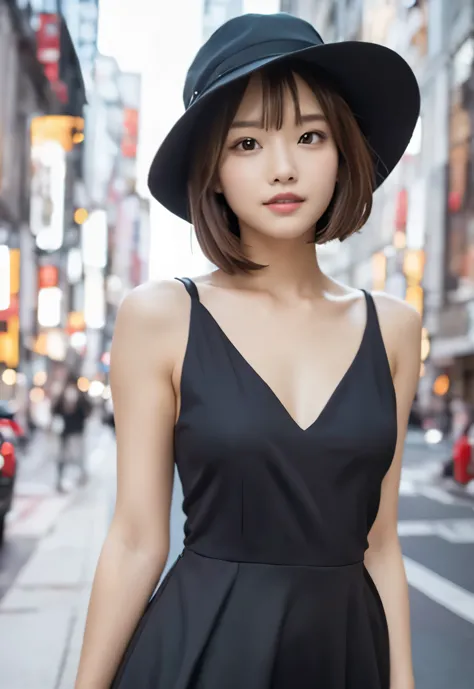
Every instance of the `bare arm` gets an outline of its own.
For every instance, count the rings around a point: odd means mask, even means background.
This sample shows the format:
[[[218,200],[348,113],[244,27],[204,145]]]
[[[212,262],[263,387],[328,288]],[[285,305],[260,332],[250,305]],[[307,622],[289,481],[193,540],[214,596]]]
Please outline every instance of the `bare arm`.
[[[176,311],[182,307],[174,284],[162,283],[158,285],[140,287],[127,297],[120,308],[116,324],[111,356],[111,379],[117,434],[117,498],[115,512],[100,558],[93,585],[76,685],[76,689],[105,689],[109,687],[125,649],[164,568],[169,548],[169,517],[173,477],[173,433],[176,405],[172,379],[176,356],[182,338],[176,327]]]
[[[393,463],[383,482],[381,500],[378,515],[369,535],[369,547],[365,556],[365,564],[379,591],[385,610],[389,629],[391,674],[390,689],[413,689],[415,685],[412,664],[408,587],[397,530],[398,514],[398,500],[403,451],[409,414],[419,380],[421,325],[419,315],[406,305],[384,298],[379,309],[383,328],[389,356],[394,362],[394,383],[397,400],[398,437]]]

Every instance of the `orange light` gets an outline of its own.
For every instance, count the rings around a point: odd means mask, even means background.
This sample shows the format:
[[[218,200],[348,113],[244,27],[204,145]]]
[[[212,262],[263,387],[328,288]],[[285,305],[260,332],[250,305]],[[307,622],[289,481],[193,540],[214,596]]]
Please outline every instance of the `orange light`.
[[[20,287],[20,249],[10,249],[9,253],[10,257],[10,291],[11,295],[15,295],[19,293]]]
[[[46,333],[42,332],[37,336],[34,346],[34,352],[40,356],[47,356],[47,337]]]
[[[9,369],[14,369],[18,367],[19,361],[19,321],[18,316],[11,316],[8,320],[8,332],[0,334],[0,361],[3,361]]]
[[[31,125],[31,137],[33,145],[41,144],[47,141],[57,141],[63,148],[66,152],[72,150],[74,144],[72,131],[83,130],[84,126],[84,119],[79,117],[48,115],[33,118]]]
[[[80,132],[76,132],[73,136],[72,139],[74,144],[79,144],[83,142],[85,137],[84,138],[84,134]]]
[[[71,335],[76,332],[81,332],[85,330],[85,323],[84,316],[83,312],[70,312],[68,315],[68,320],[67,329],[69,334]]]
[[[84,393],[88,391],[90,386],[90,382],[87,378],[83,377],[80,377],[77,382],[77,386],[80,391]]]
[[[84,208],[79,208],[75,211],[74,216],[74,220],[76,224],[81,225],[86,222],[87,218],[88,220],[89,215],[88,211]]]
[[[405,253],[403,269],[408,280],[418,284],[422,280],[423,276],[425,260],[425,255],[423,250],[410,250]]]
[[[449,377],[445,374],[441,374],[443,375],[438,376],[434,382],[433,387],[433,391],[435,395],[440,396],[444,396],[448,391],[450,387],[450,382]]]
[[[420,285],[415,285],[407,287],[405,300],[418,311],[421,315],[423,311],[423,298],[424,294],[423,289]]]

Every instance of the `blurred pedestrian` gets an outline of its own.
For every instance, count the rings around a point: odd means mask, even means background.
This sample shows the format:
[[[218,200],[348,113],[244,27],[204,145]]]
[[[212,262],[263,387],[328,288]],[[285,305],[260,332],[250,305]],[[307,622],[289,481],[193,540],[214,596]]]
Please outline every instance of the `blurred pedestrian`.
[[[473,412],[470,405],[462,396],[458,395],[451,396],[446,395],[448,405],[449,403],[450,420],[449,434],[454,442],[462,435],[465,433],[466,426],[469,426],[472,422],[473,416]]]
[[[466,412],[463,426],[456,427],[452,449],[451,457],[443,463],[441,472],[442,478],[456,478],[456,463],[458,466],[458,474],[461,466],[466,468],[474,478],[474,469],[472,457],[472,450],[474,442],[473,434],[474,414],[466,405]]]
[[[83,485],[87,480],[87,472],[85,450],[85,426],[91,410],[91,404],[84,394],[77,388],[77,380],[73,377],[69,377],[62,392],[52,406],[53,425],[59,434],[60,442],[59,453],[57,459],[57,478],[56,485],[59,492],[63,492],[63,480],[65,467],[73,462],[80,468],[80,481]]]
[[[103,423],[111,428],[115,434],[115,420],[114,415],[113,402],[111,396],[110,398],[105,399],[103,404],[102,417]]]
[[[238,16],[217,29],[198,53],[188,73],[184,91],[186,111],[162,143],[147,178],[151,192],[166,208],[193,223],[202,251],[218,269],[208,275],[141,286],[122,301],[115,328],[110,371],[118,443],[118,486],[115,512],[94,583],[76,689],[218,689],[414,689],[410,642],[408,589],[397,529],[397,502],[407,421],[419,379],[421,324],[417,311],[388,295],[372,295],[344,285],[323,273],[315,245],[345,239],[363,227],[371,210],[373,193],[403,156],[419,116],[419,91],[413,71],[397,53],[373,43],[341,42],[325,45],[311,24],[288,14]],[[178,467],[184,490],[185,548],[151,599],[168,557],[174,462]]]

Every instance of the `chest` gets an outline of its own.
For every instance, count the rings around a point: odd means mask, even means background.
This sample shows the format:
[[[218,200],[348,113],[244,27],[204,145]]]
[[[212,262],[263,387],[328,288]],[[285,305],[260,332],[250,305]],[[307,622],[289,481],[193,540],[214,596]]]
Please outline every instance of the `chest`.
[[[276,399],[300,428],[306,429],[318,418],[350,371],[359,355],[366,332],[367,320],[364,299],[349,308],[309,308],[293,309],[235,308],[231,313],[211,312],[205,305],[199,305],[208,329],[217,337],[219,350],[219,339],[238,366],[242,378],[249,377],[256,385],[256,389],[263,386],[267,388],[266,392]]]

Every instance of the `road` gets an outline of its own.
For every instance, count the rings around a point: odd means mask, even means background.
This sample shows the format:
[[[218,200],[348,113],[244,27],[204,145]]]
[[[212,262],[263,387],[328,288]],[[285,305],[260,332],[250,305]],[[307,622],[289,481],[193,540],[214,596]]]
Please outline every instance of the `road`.
[[[399,531],[410,590],[412,637],[414,663],[417,689],[473,689],[474,671],[474,497],[466,491],[452,491],[445,489],[452,484],[439,480],[426,480],[437,468],[446,451],[427,448],[417,436],[406,443],[399,513]]]
[[[447,485],[428,479],[438,465],[444,451],[426,448],[416,435],[409,438],[405,451],[399,515],[399,530],[410,589],[413,651],[417,689],[472,689],[474,673],[474,496],[467,494],[453,494]],[[51,440],[44,438],[38,441],[25,461],[19,483],[19,494],[4,553],[0,557],[0,597],[14,584],[20,570],[28,561],[74,495],[73,480],[71,476],[71,493],[59,497],[54,494],[54,473],[51,460],[54,450]],[[182,546],[183,517],[180,509],[181,497],[179,481],[175,481],[172,512],[170,563],[174,561]],[[90,431],[91,464],[94,465],[94,452],[104,452],[104,440],[96,427]],[[113,482],[111,479],[105,495],[108,519],[113,508]]]

